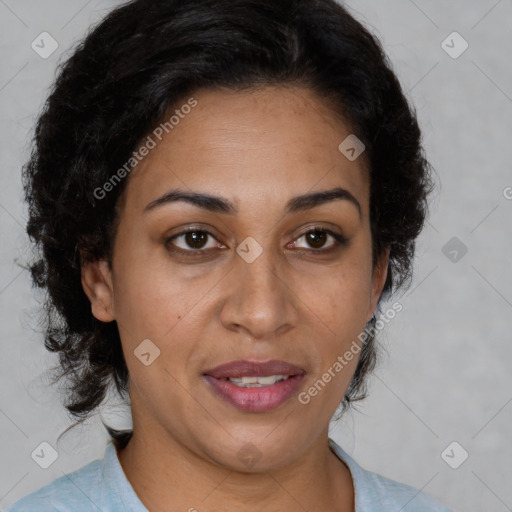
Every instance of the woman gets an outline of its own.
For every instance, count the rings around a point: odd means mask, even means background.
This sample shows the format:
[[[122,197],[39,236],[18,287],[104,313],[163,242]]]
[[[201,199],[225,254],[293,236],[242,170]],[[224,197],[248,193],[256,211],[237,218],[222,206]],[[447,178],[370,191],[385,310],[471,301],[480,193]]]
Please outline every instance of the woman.
[[[104,457],[18,501],[10,510],[129,511],[307,510],[355,512],[448,510],[435,499],[415,489],[363,469],[328,436],[329,421],[340,405],[343,413],[353,401],[364,398],[366,377],[376,363],[375,333],[382,302],[410,281],[415,239],[423,226],[431,183],[417,122],[377,40],[333,0],[192,0],[187,2],[134,0],[113,11],[87,37],[63,67],[37,126],[33,156],[24,171],[26,196],[31,210],[27,231],[41,250],[41,259],[32,265],[33,281],[48,290],[46,347],[60,354],[59,374],[70,379],[68,410],[77,418],[85,418],[101,404],[111,381],[130,402],[134,430],[122,433],[107,426],[113,442],[108,445]]]

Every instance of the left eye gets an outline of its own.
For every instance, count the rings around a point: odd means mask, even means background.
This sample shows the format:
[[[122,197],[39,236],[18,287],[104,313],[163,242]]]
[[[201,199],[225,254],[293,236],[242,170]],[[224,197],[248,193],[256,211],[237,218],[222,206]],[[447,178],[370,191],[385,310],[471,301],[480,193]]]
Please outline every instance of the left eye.
[[[294,247],[300,247],[296,244],[298,240],[304,239],[309,246],[304,248],[322,249],[326,249],[325,246],[326,241],[329,237],[335,241],[327,247],[327,250],[335,248],[338,244],[342,244],[346,241],[343,236],[333,232],[329,230],[316,228],[308,231],[296,239],[294,243]]]

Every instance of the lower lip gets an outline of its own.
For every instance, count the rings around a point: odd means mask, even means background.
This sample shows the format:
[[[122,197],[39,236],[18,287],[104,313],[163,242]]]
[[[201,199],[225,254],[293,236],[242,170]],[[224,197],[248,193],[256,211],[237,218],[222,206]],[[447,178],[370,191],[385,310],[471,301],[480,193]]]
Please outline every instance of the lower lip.
[[[238,386],[227,380],[218,379],[208,375],[203,376],[218,394],[225,400],[239,409],[249,412],[264,412],[276,408],[288,400],[295,393],[305,375],[298,375],[292,376],[287,379],[268,386],[247,388]]]

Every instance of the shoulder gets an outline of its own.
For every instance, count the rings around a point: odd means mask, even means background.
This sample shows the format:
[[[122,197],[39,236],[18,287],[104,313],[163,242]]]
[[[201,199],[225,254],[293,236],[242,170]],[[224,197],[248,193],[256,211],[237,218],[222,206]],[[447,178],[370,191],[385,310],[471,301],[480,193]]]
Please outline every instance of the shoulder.
[[[44,487],[31,493],[14,503],[6,512],[60,512],[83,512],[98,511],[100,504],[96,504],[97,493],[100,488],[103,461],[97,460],[69,474],[65,474]]]
[[[401,483],[376,473],[367,470],[358,465],[340,446],[330,439],[331,447],[338,457],[349,467],[354,483],[356,502],[356,512],[380,512],[384,510],[407,512],[451,512],[448,508],[433,497],[422,491],[406,484]]]
[[[377,512],[377,510],[399,510],[403,512],[452,512],[436,499],[428,494],[414,487],[393,480],[373,472],[363,470],[365,476],[361,479],[363,488],[362,502],[366,504],[368,508],[363,508],[360,512]],[[379,505],[378,509],[368,507]]]

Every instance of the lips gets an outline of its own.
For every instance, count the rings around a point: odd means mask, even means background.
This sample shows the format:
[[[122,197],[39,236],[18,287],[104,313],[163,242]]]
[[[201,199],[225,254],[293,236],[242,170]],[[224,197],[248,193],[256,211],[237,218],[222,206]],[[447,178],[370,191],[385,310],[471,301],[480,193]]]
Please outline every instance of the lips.
[[[208,370],[203,373],[203,378],[215,395],[240,410],[245,412],[258,413],[266,412],[276,408],[288,401],[297,391],[303,380],[305,373],[304,369],[290,363],[278,360],[274,360],[262,363],[250,361],[233,361]],[[240,379],[246,377],[268,377],[270,376],[285,376],[285,380],[280,380],[272,384],[259,387],[241,387],[228,379]]]
[[[203,374],[209,376],[219,379],[247,377],[262,377],[274,375],[287,375],[289,376],[302,375],[306,372],[302,368],[282,360],[273,360],[262,363],[243,360],[229,362],[205,371]]]

